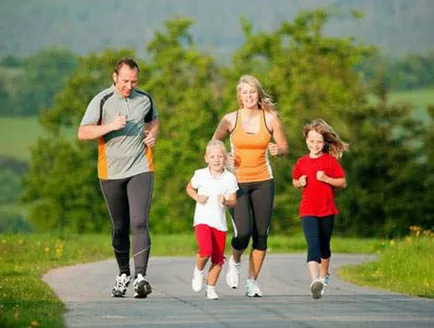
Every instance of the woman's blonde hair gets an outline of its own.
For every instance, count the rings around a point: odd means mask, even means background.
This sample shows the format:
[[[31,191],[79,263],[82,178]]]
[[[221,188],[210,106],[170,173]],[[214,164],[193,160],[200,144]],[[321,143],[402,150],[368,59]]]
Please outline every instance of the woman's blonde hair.
[[[259,108],[271,113],[277,115],[276,109],[271,97],[267,94],[265,92],[261,84],[258,79],[251,75],[242,75],[239,80],[237,86],[237,99],[239,108],[243,108],[243,104],[241,100],[240,93],[241,88],[242,84],[247,84],[257,89],[259,95],[258,104]]]
[[[324,139],[325,145],[323,151],[324,152],[328,153],[334,157],[340,159],[345,151],[348,151],[349,147],[348,143],[342,141],[340,138],[330,125],[324,120],[320,118],[317,118],[312,121],[304,126],[304,135],[305,139],[307,139],[309,132],[313,130],[322,135]]]

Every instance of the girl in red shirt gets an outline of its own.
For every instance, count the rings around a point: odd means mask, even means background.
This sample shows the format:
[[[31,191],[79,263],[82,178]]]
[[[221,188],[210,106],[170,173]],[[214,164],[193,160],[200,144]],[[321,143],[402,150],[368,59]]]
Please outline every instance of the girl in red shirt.
[[[293,186],[302,190],[302,197],[299,210],[305,237],[308,245],[307,264],[312,282],[310,286],[313,299],[321,298],[329,278],[329,266],[331,254],[330,243],[335,217],[338,213],[335,203],[335,188],[346,188],[345,172],[337,160],[342,157],[343,152],[348,150],[348,144],[342,141],[332,128],[322,119],[316,119],[304,126],[304,135],[309,153],[298,160],[293,169]]]

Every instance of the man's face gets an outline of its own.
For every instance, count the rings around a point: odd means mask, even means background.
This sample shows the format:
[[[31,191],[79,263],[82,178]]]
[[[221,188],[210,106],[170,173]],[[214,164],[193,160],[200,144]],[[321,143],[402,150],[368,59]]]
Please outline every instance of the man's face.
[[[138,79],[138,68],[130,69],[127,65],[123,65],[118,71],[113,73],[112,77],[115,84],[115,87],[120,94],[125,97],[128,97],[136,87]]]

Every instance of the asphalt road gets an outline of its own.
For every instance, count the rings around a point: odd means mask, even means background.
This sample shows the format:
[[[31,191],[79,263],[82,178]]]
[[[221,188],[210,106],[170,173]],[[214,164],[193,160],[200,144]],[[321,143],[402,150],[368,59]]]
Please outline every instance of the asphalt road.
[[[151,258],[147,275],[154,289],[147,299],[134,299],[131,286],[126,298],[111,298],[110,293],[117,270],[114,260],[105,261],[56,269],[47,273],[44,278],[68,308],[65,317],[67,327],[159,327],[202,327],[211,328],[221,327],[248,328],[263,327],[269,328],[280,327],[335,327],[370,327],[381,328],[434,327],[434,300],[423,299],[390,292],[358,287],[343,281],[337,277],[333,270],[331,281],[324,297],[320,300],[313,300],[310,293],[308,276],[305,264],[305,255],[269,255],[266,259],[258,282],[264,294],[263,298],[249,298],[245,296],[243,288],[232,290],[225,283],[225,267],[217,285],[218,300],[206,300],[204,292],[196,293],[192,291],[190,285],[194,259],[185,257],[170,258],[162,257]],[[364,255],[345,255],[335,254],[332,258],[333,269],[346,264],[353,264],[368,260]],[[242,265],[241,279],[246,279],[247,265],[245,260]]]

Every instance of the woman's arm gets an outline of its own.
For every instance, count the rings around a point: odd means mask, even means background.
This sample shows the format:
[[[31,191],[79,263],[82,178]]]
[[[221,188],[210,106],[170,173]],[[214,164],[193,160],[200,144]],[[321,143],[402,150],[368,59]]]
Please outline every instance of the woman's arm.
[[[222,204],[230,208],[234,208],[236,206],[237,198],[237,193],[235,192],[236,193],[231,193],[227,199],[222,195],[219,198]]]
[[[286,136],[284,132],[283,126],[280,120],[276,115],[270,114],[270,123],[272,130],[273,138],[275,142],[276,143],[270,143],[269,146],[269,150],[270,154],[274,156],[279,155],[287,155],[288,153],[288,147],[287,140]]]
[[[217,139],[223,141],[226,136],[228,135],[230,130],[232,129],[233,123],[232,121],[234,120],[233,115],[234,117],[233,113],[229,113],[224,116],[219,123],[216,129],[212,138]]]

